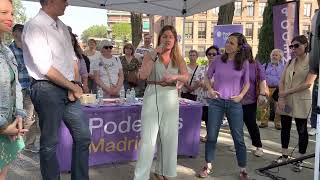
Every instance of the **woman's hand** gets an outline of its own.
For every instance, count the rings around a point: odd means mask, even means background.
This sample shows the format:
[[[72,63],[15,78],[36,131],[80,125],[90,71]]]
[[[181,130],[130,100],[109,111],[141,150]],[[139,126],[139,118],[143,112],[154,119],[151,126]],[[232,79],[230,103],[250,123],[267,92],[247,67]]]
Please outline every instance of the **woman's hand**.
[[[263,95],[259,95],[258,98],[257,103],[258,101],[258,105],[264,105],[268,103],[268,101],[267,97]]]
[[[29,132],[28,131],[27,129],[23,129],[22,120],[22,118],[18,116],[18,118],[17,116],[14,122],[13,122],[4,129],[1,133],[1,134],[8,135],[10,139],[15,140],[17,137],[22,136],[23,136],[25,132]]]
[[[277,108],[281,111],[283,111],[285,107],[286,102],[285,99],[281,98],[278,99]]]
[[[235,102],[238,103],[243,99],[243,96],[242,95],[238,95],[236,96],[232,96],[230,99]]]
[[[283,98],[288,96],[290,94],[286,91],[282,91],[284,92],[279,92],[279,97],[282,97]]]
[[[216,91],[215,92],[212,88],[211,90],[208,90],[208,97],[211,99],[215,99],[219,97],[220,97],[220,93]]]
[[[166,73],[163,75],[161,82],[162,81],[169,84],[173,83],[177,81],[177,75],[174,75]]]

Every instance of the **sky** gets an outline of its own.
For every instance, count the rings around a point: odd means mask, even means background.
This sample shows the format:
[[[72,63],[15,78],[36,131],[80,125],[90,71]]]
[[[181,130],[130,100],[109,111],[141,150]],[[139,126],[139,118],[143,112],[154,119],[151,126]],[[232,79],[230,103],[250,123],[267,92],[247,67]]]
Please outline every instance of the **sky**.
[[[80,37],[82,32],[91,26],[96,25],[107,25],[107,21],[106,10],[102,9],[87,8],[81,7],[72,6],[68,6],[65,11],[65,15],[61,16],[60,19],[67,25],[72,27],[74,33],[78,35]],[[40,7],[41,7],[39,2],[22,1],[22,3],[25,8],[25,12],[27,16],[27,20],[35,16],[39,11]]]

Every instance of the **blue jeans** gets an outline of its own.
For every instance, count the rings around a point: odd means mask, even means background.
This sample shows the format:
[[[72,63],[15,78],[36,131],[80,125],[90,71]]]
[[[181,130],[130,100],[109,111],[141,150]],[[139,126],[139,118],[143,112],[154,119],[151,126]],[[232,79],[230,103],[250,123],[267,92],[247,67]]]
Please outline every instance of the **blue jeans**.
[[[238,166],[243,168],[246,167],[246,148],[244,140],[243,125],[244,125],[243,118],[243,114],[242,105],[231,100],[216,99],[212,99],[208,101],[209,103],[208,117],[207,130],[207,140],[205,146],[205,159],[208,164],[214,161],[217,141],[218,136],[220,128],[224,115],[226,114],[230,128],[236,151],[236,155],[238,163]]]
[[[90,138],[90,133],[88,123],[84,118],[84,115],[79,101],[74,102],[70,102],[67,97],[67,90],[56,85],[48,81],[37,81],[32,84],[31,94],[31,98],[39,117],[39,123],[41,132],[40,143],[40,168],[42,176],[44,180],[60,180],[60,172],[58,162],[56,155],[56,149],[59,142],[59,137],[58,133],[61,122],[63,120],[69,130],[73,140],[71,171],[71,180],[89,180],[88,169],[88,162]]]

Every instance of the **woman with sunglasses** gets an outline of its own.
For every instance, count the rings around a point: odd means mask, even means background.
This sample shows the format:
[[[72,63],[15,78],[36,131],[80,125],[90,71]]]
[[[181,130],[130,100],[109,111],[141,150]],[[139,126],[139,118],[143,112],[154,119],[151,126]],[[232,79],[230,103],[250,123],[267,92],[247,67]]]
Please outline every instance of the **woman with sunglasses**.
[[[94,77],[96,84],[103,90],[105,99],[106,98],[115,97],[118,97],[121,89],[123,85],[123,81],[124,77],[121,62],[119,58],[112,55],[112,50],[113,46],[111,42],[109,41],[102,41],[101,43],[102,47],[101,52],[101,57],[97,60],[94,62],[96,63],[93,67]]]
[[[220,52],[218,47],[214,45],[213,45],[208,48],[207,49],[205,53],[208,60],[208,61],[207,65],[203,66],[199,66],[200,71],[199,76],[197,79],[199,80],[199,87],[200,87],[197,93],[197,101],[201,102],[203,104],[202,113],[202,119],[205,123],[206,127],[207,126],[208,116],[208,101],[207,103],[208,96],[207,89],[204,80],[206,78],[204,78],[210,64],[214,59],[216,55],[220,55]],[[206,140],[206,136],[203,138],[201,138],[201,141],[205,142]]]
[[[137,73],[140,66],[140,64],[137,58],[134,57],[134,48],[132,44],[128,43],[129,44],[125,44],[123,48],[123,56],[120,56],[120,59],[122,64],[124,76],[124,83],[123,81],[125,91],[127,91],[127,89],[135,88],[136,95],[139,97],[143,96],[139,92],[137,88],[138,82],[138,78],[136,77],[136,73]]]
[[[299,137],[299,153],[302,157],[306,152],[308,144],[307,119],[310,117],[311,111],[312,86],[315,78],[308,75],[309,69],[309,57],[307,52],[308,44],[308,40],[304,35],[300,35],[293,38],[289,47],[295,57],[289,61],[286,65],[285,69],[281,77],[279,85],[279,95],[277,111],[281,114],[281,136],[282,154],[276,161],[279,163],[288,160],[288,148],[290,137],[290,132],[293,118],[295,121]],[[299,173],[302,169],[302,161],[294,163],[293,170]]]

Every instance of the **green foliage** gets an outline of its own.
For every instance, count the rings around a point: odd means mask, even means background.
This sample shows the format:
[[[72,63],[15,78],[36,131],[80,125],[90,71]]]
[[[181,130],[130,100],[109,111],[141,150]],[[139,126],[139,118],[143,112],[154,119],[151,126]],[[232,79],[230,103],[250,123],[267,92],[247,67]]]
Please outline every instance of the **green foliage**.
[[[286,0],[268,0],[268,4],[265,9],[263,15],[263,22],[259,36],[259,44],[258,48],[257,59],[262,63],[268,62],[270,58],[270,54],[271,52],[274,48],[274,41],[273,22],[273,17],[272,6],[276,4],[286,2]]]
[[[87,42],[88,38],[90,37],[103,38],[107,38],[108,34],[107,30],[107,26],[103,25],[95,25],[90,27],[84,31],[83,32],[81,35],[81,39],[83,42]]]
[[[13,0],[14,19],[14,24],[18,24],[17,23],[21,24],[25,24],[27,17],[25,13],[25,9],[22,4],[21,1],[22,0]],[[3,42],[6,44],[10,44],[12,42],[13,38],[11,34],[12,33],[5,33],[3,38]]]
[[[25,24],[24,23],[26,22],[27,18],[26,14],[25,13],[25,6],[24,8],[21,2],[21,0],[13,0],[14,15],[14,19],[15,23]]]
[[[197,60],[197,64],[200,65],[207,65],[208,63],[208,59],[205,57],[199,57]],[[185,60],[188,65],[190,62],[189,58],[187,57],[186,56]]]
[[[116,38],[114,39],[121,40],[131,40],[131,25],[128,23],[117,23],[112,25],[112,35]]]

